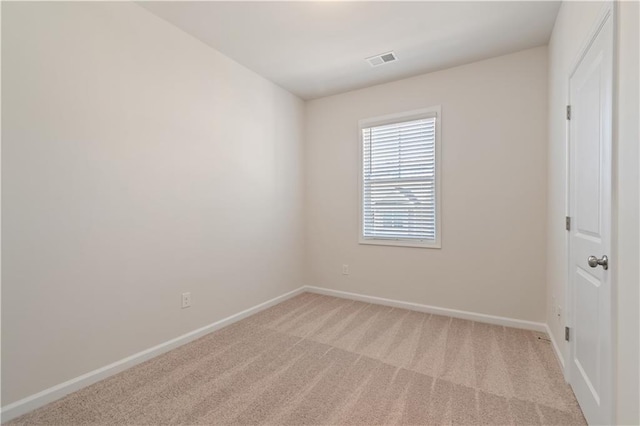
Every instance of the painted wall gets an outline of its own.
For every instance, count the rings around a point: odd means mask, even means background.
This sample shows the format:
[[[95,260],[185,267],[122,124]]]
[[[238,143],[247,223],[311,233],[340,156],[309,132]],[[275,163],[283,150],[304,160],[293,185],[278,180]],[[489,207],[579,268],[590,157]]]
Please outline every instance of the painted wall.
[[[640,88],[639,84],[640,74],[640,11],[639,2],[618,2],[618,27],[617,36],[618,78],[616,131],[616,142],[618,173],[616,177],[617,219],[618,232],[617,243],[617,313],[616,418],[618,424],[640,424],[640,221],[640,130]]]
[[[617,11],[618,25],[617,34],[618,48],[616,104],[617,112],[614,112],[614,156],[618,169],[615,180],[614,192],[618,237],[614,244],[615,253],[612,258],[618,283],[615,295],[617,314],[613,321],[617,324],[616,395],[616,422],[620,424],[638,424],[640,417],[638,413],[638,386],[640,379],[638,371],[639,305],[638,286],[640,269],[639,260],[640,256],[638,223],[639,193],[638,168],[638,2],[619,2]],[[547,321],[564,359],[568,356],[568,346],[564,341],[565,318],[555,314],[556,306],[564,307],[566,302],[567,256],[564,223],[566,212],[566,120],[563,112],[568,100],[568,75],[603,6],[601,2],[564,2],[560,10],[549,45],[549,122],[547,240]]]
[[[307,284],[411,302],[533,321],[543,321],[545,317],[545,284],[547,123],[547,48],[540,47],[471,64],[308,102],[306,128]],[[358,245],[358,120],[366,118],[435,106],[442,105],[442,249]],[[341,275],[342,264],[350,265],[350,275]]]
[[[2,193],[3,197],[2,298],[2,406],[290,291],[302,285],[303,219],[303,102],[292,95],[132,3],[3,3],[2,8]],[[193,307],[181,310],[181,293],[191,291]]]

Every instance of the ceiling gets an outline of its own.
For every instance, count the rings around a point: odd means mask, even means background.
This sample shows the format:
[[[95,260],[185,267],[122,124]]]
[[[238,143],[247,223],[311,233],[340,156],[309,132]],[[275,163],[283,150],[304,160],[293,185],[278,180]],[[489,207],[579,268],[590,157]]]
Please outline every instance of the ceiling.
[[[533,1],[493,2],[485,1],[463,2],[340,2],[336,1],[292,2],[144,1],[140,5],[238,62],[304,99],[312,99],[463,64],[547,44],[560,6],[559,2]],[[394,50],[399,60],[372,68],[364,58]]]

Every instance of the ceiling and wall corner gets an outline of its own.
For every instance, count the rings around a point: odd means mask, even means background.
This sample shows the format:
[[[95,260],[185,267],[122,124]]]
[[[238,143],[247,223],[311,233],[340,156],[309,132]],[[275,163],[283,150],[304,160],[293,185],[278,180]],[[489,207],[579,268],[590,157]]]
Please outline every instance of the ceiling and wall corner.
[[[561,3],[556,1],[396,2],[350,2],[314,1],[310,2],[142,1],[140,5],[233,59],[304,99],[313,99],[477,61],[547,44]],[[371,69],[365,58],[393,50],[398,56],[398,62]]]

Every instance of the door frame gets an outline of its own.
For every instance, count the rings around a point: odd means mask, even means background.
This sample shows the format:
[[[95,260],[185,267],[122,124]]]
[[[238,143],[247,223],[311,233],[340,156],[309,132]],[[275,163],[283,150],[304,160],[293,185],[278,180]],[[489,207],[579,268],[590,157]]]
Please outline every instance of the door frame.
[[[617,145],[615,125],[616,120],[617,84],[617,8],[615,1],[607,0],[604,4],[579,50],[577,56],[572,63],[566,80],[567,84],[566,105],[570,105],[571,79],[598,35],[607,19],[611,19],[612,31],[612,69],[611,159],[611,253],[609,257],[610,270],[611,302],[610,310],[611,318],[610,324],[611,342],[611,352],[610,379],[607,384],[609,390],[611,402],[607,416],[610,424],[615,424],[615,415],[617,340],[616,336],[617,326],[617,221],[617,193],[616,189],[617,175]],[[566,272],[564,310],[565,326],[574,329],[572,303],[574,293],[571,275],[571,232],[565,232],[565,242],[566,254],[565,263],[567,267]],[[565,124],[565,215],[571,217],[570,201],[572,189],[570,185],[571,163],[571,147],[570,122],[566,119]],[[567,359],[563,366],[563,374],[566,382],[570,384],[571,376],[571,351],[570,342],[564,341]]]

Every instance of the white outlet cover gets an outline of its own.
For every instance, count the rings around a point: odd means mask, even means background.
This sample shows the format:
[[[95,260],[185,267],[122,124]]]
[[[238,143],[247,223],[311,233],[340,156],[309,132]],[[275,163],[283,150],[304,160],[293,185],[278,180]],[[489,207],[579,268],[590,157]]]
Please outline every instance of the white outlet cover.
[[[182,308],[187,308],[191,306],[191,296],[190,292],[188,292],[182,294]]]

